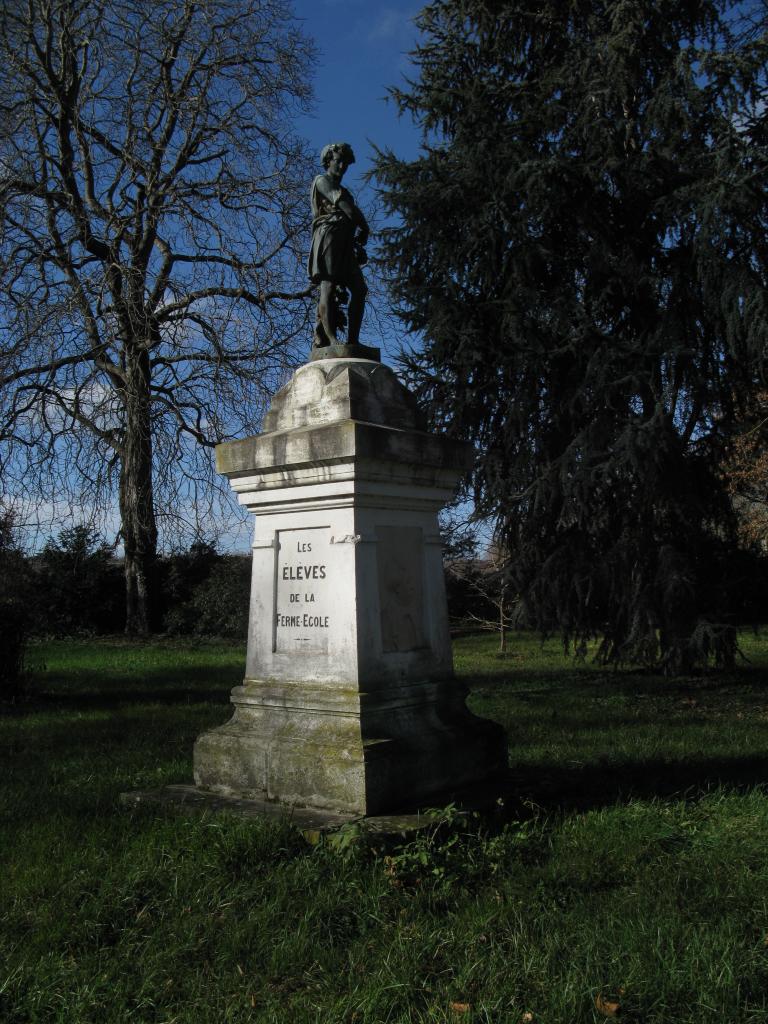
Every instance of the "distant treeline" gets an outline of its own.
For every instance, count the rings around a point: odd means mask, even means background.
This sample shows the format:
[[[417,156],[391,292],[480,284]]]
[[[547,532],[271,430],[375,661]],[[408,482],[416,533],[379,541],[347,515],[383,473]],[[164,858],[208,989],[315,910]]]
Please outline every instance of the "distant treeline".
[[[96,531],[87,526],[75,526],[50,539],[41,552],[29,555],[13,544],[9,531],[0,529],[0,632],[21,627],[27,635],[53,636],[100,635],[122,632],[125,624],[125,581],[122,562]],[[196,542],[188,550],[159,557],[156,566],[156,601],[153,610],[155,631],[169,634],[245,638],[247,626],[250,574],[250,556],[220,553],[208,542]]]
[[[31,636],[52,637],[108,635],[123,632],[125,624],[125,580],[123,563],[97,531],[83,524],[61,531],[37,553],[26,553],[15,541],[16,532],[12,518],[0,516],[0,692],[5,675],[15,678],[20,670],[25,641]],[[227,637],[244,641],[247,634],[251,562],[248,554],[222,554],[211,544],[200,540],[186,550],[160,556],[155,564],[153,632],[169,635]],[[449,615],[454,629],[490,629],[499,632],[501,650],[505,649],[507,633],[517,625],[521,597],[506,585],[504,552],[494,551],[486,558],[478,558],[475,543],[464,549],[448,536],[446,540],[446,586]],[[768,557],[754,549],[737,552],[732,564],[733,579],[741,582],[737,600],[731,601],[730,627],[765,622],[768,603]]]

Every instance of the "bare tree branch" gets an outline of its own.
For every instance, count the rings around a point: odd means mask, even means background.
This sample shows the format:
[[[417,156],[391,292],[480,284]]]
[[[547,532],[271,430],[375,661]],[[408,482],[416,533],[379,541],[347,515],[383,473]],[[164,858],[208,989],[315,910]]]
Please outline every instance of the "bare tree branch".
[[[151,563],[158,540],[157,509],[175,507],[207,483],[211,502],[189,507],[190,515],[206,517],[221,496],[208,450],[217,439],[256,429],[271,390],[279,386],[296,360],[296,341],[309,335],[310,304],[302,250],[308,243],[306,189],[313,169],[302,143],[291,133],[291,114],[306,109],[313,50],[292,22],[284,0],[103,0],[28,0],[6,4],[0,12],[0,53],[8,71],[0,80],[0,201],[0,312],[5,334],[0,357],[0,501],[28,507],[62,492],[105,512],[118,501],[126,556],[129,629],[149,628]]]

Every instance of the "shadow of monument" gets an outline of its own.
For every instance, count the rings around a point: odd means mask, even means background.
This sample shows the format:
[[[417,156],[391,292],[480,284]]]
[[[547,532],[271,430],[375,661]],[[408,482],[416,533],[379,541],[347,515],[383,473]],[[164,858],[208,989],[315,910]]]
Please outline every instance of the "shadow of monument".
[[[498,780],[498,797],[505,803],[501,812],[504,817],[528,817],[540,811],[551,813],[593,810],[637,800],[696,799],[721,786],[734,791],[744,791],[768,784],[768,755],[725,758],[698,758],[625,761],[608,764],[595,763],[572,768],[553,765],[547,762],[514,765],[503,779]]]
[[[667,679],[641,670],[613,675],[604,672],[513,669],[503,677],[473,676],[463,678],[476,698],[470,704],[477,713],[492,716],[496,710],[508,731],[510,767],[503,777],[496,778],[486,793],[460,794],[465,803],[492,809],[493,800],[503,803],[494,813],[504,818],[526,818],[539,813],[553,814],[597,809],[635,800],[696,799],[719,786],[735,792],[768,786],[768,682],[764,668],[746,665],[723,676],[713,672],[694,677]],[[707,745],[713,723],[721,720],[726,728],[739,708],[745,712],[744,728],[759,728],[766,741],[756,750],[731,756],[721,750],[708,756]],[[551,725],[557,755],[546,759],[530,748],[542,746],[541,729],[528,731],[525,721]],[[661,741],[646,757],[633,748],[635,736],[648,735],[650,730],[658,730]],[[600,750],[600,739],[611,728],[631,739],[626,747],[607,741],[604,754]],[[626,709],[612,705],[608,722],[600,718],[603,698],[627,700]],[[518,728],[515,707],[525,710],[526,717]],[[572,761],[568,752],[568,735],[574,738]],[[664,737],[670,737],[669,754],[664,751]],[[680,744],[692,752],[683,755]]]
[[[710,757],[703,753],[690,756],[633,756],[633,751],[619,748],[602,754],[574,752],[573,761],[563,760],[563,747],[568,741],[559,740],[559,758],[538,757],[529,747],[540,742],[514,726],[515,711],[506,709],[504,717],[510,727],[510,769],[505,773],[467,789],[445,794],[446,798],[501,819],[593,810],[635,800],[696,799],[719,786],[737,792],[768,785],[768,741],[765,753]],[[170,736],[194,728],[181,719],[174,727],[174,709],[208,704],[212,716],[222,725],[230,716],[229,690],[240,676],[230,670],[181,666],[173,671],[165,667],[145,671],[140,683],[118,676],[107,682],[98,670],[79,672],[76,680],[43,676],[36,680],[29,700],[6,710],[14,717],[61,710],[61,728],[50,721],[39,724],[49,750],[61,757],[73,743],[101,747],[100,739],[115,729],[123,712],[130,719],[146,705],[156,705]],[[687,732],[701,727],[702,719],[667,712],[675,701],[693,696],[702,700],[727,701],[737,690],[746,701],[768,706],[764,672],[745,669],[721,686],[714,677],[667,682],[637,674],[616,679],[602,675],[574,675],[563,684],[570,697],[585,698],[622,690],[640,699],[634,711],[612,713],[611,725],[646,729],[650,726]],[[553,698],[560,686],[550,673],[520,673],[517,679],[464,678],[478,694],[521,702],[529,708],[540,702],[542,716],[560,715]],[[593,714],[572,709],[562,716],[569,732],[585,738],[600,732],[601,726]],[[109,722],[66,724],[66,712],[109,712]],[[494,714],[488,708],[476,707],[480,715]],[[666,706],[663,711],[652,698],[659,698]],[[141,744],[139,727],[132,740]]]
[[[208,703],[221,705],[222,717],[230,713],[229,696],[232,687],[241,681],[242,669],[235,670],[182,666],[174,670],[160,666],[156,669],[144,669],[139,682],[134,675],[116,675],[112,678],[97,669],[78,670],[76,676],[39,674],[33,679],[24,696],[17,704],[8,706],[2,710],[13,715],[22,715],[47,710],[76,711],[105,711],[145,704],[179,705]]]
[[[128,709],[136,705],[155,704],[170,706],[197,704],[221,704],[222,720],[232,714],[228,701],[231,684],[214,689],[182,687],[133,689],[126,688],[116,689],[107,693],[85,692],[62,694],[52,691],[46,691],[33,697],[28,706],[30,710],[58,709],[64,711],[103,711]]]

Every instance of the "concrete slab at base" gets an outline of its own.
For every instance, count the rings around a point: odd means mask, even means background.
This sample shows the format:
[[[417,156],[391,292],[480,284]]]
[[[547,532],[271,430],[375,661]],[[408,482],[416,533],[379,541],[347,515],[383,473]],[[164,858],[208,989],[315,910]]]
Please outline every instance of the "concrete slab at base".
[[[120,802],[126,806],[152,805],[185,811],[214,814],[225,813],[247,820],[279,820],[288,822],[310,842],[315,843],[321,836],[335,832],[347,825],[360,824],[365,832],[381,837],[408,837],[435,825],[434,814],[415,812],[364,817],[335,814],[266,801],[223,796],[205,791],[191,785],[169,785],[148,790],[133,791],[120,794]],[[458,819],[468,819],[468,812],[458,812]]]

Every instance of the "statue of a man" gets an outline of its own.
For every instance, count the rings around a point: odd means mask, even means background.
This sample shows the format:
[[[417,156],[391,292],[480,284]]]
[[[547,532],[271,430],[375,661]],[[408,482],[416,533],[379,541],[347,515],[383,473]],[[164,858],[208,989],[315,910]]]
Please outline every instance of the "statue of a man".
[[[339,305],[339,298],[345,288],[349,293],[347,343],[358,344],[367,288],[361,269],[367,259],[364,247],[368,239],[369,229],[365,218],[348,190],[340,184],[347,167],[356,161],[350,144],[334,142],[324,147],[320,158],[325,171],[314,179],[311,190],[312,226],[312,241],[308,267],[309,279],[320,286],[314,344],[319,347],[338,343],[337,330],[344,324]]]

